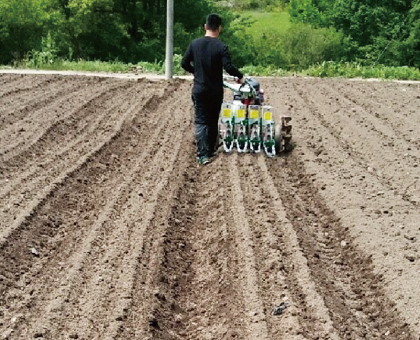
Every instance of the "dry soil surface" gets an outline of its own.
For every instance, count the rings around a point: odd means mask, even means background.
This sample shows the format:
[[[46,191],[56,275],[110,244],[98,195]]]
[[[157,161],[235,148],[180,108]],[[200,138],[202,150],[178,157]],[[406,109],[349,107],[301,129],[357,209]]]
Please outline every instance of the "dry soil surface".
[[[179,79],[174,81],[128,80],[92,77],[4,74],[0,76],[0,339],[244,339],[254,340],[365,339],[420,339],[420,186],[420,85],[413,84],[289,78],[261,80],[269,103],[274,107],[278,120],[281,115],[293,116],[295,150],[272,160],[262,155],[221,154],[208,166],[198,167],[195,162],[192,106],[190,98],[191,82]],[[290,305],[279,316],[272,312],[283,303]]]

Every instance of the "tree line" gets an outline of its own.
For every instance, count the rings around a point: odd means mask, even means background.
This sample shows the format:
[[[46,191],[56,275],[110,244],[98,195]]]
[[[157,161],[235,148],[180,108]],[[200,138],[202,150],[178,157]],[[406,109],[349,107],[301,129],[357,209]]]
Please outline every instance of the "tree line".
[[[317,28],[325,28],[334,29],[344,36],[340,58],[346,61],[355,61],[365,64],[373,64],[380,63],[392,66],[409,66],[420,67],[420,0],[411,0],[290,0],[289,11],[292,22],[307,24]]]
[[[83,59],[118,60],[126,62],[150,61],[161,60],[164,56],[166,0],[0,0],[0,63],[8,63],[13,59],[17,60],[22,58],[30,51],[40,49],[43,41],[47,39],[59,56],[71,59]],[[204,0],[176,0],[175,23],[175,40],[178,54],[188,40],[196,35],[204,22],[205,16],[214,9],[211,3]]]
[[[224,17],[224,29],[221,38],[229,45],[234,62],[239,66],[258,65],[291,69],[301,69],[323,61],[347,61],[370,65],[378,63],[394,66],[409,66],[420,67],[420,0],[198,0],[175,0],[175,54],[182,54],[191,40],[203,34],[203,24],[208,13],[217,12]],[[48,56],[72,60],[97,60],[136,63],[140,61],[163,61],[165,53],[166,0],[0,0],[0,64],[7,64],[24,59],[38,51],[48,50]],[[268,28],[258,37],[252,31],[252,19],[234,12],[239,8],[258,8],[273,10],[288,10],[293,24],[287,32],[279,34]]]

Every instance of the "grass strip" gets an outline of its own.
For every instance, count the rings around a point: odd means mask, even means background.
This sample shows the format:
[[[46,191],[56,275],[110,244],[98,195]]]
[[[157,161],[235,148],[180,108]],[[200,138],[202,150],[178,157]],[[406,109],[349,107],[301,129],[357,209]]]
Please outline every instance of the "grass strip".
[[[274,67],[268,67],[249,65],[240,69],[243,73],[250,76],[259,76],[284,77],[293,75],[298,76],[307,76],[325,78],[359,78],[368,79],[373,78],[387,80],[420,80],[420,70],[412,67],[397,67],[381,65],[369,66],[365,66],[358,63],[328,62],[324,62],[321,64],[312,66],[306,70],[296,71],[285,70]],[[165,67],[163,62],[140,62],[136,64],[128,64],[117,61],[113,62],[93,61],[72,61],[60,60],[51,63],[28,67],[24,64],[17,65],[16,68],[21,68],[45,70],[68,71],[93,72],[124,73],[140,73],[165,74]],[[180,56],[174,59],[174,75],[184,75],[187,73],[180,67]],[[0,66],[0,69],[9,68],[14,68],[9,66]]]

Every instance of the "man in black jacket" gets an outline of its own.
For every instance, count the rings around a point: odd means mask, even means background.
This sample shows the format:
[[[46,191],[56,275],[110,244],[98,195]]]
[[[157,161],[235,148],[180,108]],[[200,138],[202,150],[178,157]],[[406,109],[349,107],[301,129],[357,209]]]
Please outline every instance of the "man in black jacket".
[[[222,20],[220,16],[216,14],[209,14],[206,20],[206,23],[204,27],[206,32],[204,37],[192,41],[185,54],[182,61],[182,67],[187,71],[194,74],[194,83],[192,93],[192,97],[195,109],[195,123],[197,150],[197,161],[201,164],[207,164],[216,153],[216,146],[218,131],[218,122],[219,114],[223,100],[223,68],[229,74],[238,78],[238,83],[242,82],[243,74],[232,64],[227,46],[218,39],[221,29]]]

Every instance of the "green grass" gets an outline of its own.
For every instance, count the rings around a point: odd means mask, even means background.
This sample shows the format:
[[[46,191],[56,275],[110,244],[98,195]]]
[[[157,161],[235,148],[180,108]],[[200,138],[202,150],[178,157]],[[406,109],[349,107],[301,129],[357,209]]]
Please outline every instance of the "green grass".
[[[264,32],[268,30],[280,33],[287,31],[291,26],[290,17],[287,11],[279,12],[274,12],[252,11],[243,11],[242,14],[245,15],[250,16],[256,21],[251,27],[254,36],[261,36]]]
[[[52,63],[47,63],[38,65],[35,67],[29,67],[29,68],[49,70],[56,70],[61,71],[68,70],[72,71],[91,72],[105,72],[120,73],[129,72],[131,65],[116,61],[116,62],[90,61],[83,61],[85,60],[75,61],[59,60]]]
[[[364,66],[358,63],[323,62],[323,64],[315,65],[304,71],[300,72],[300,75],[307,75],[317,77],[331,77],[354,78],[365,78],[363,79],[373,78],[387,80],[420,80],[420,70],[413,67],[394,67],[382,65],[370,66]]]
[[[140,62],[136,64],[126,63],[118,61],[105,62],[103,61],[87,61],[83,60],[75,61],[70,61],[57,58],[49,62],[36,62],[32,59],[28,59],[15,66],[18,68],[23,68],[44,70],[67,71],[92,72],[128,73],[131,72],[146,73],[161,74],[165,74],[165,67],[163,62]],[[174,73],[177,75],[185,75],[186,73],[180,66],[182,56],[178,55],[174,55]],[[6,68],[6,66],[0,66],[0,68]]]
[[[240,70],[243,74],[253,76],[271,76],[276,77],[289,76],[293,74],[293,72],[281,69],[274,67],[264,67],[259,65],[255,66],[254,65],[251,65],[243,67]]]
[[[382,65],[370,66],[365,66],[355,63],[324,62],[297,73],[298,76],[326,77],[331,78],[337,77],[344,78],[373,78],[387,80],[413,80],[420,81],[420,70],[412,67],[391,67]],[[162,62],[140,62],[136,65],[123,63],[118,61],[114,62],[88,61],[75,61],[57,60],[53,63],[37,65],[36,67],[23,64],[15,66],[18,68],[23,68],[45,70],[97,72],[126,73],[136,70],[140,73],[145,73],[164,74],[164,66]],[[243,73],[250,76],[276,76],[280,77],[289,76],[295,74],[294,72],[272,67],[266,67],[249,65],[240,69]],[[179,65],[181,56],[175,56],[174,63],[174,75],[186,75]],[[10,69],[14,67],[0,65],[0,69]]]

